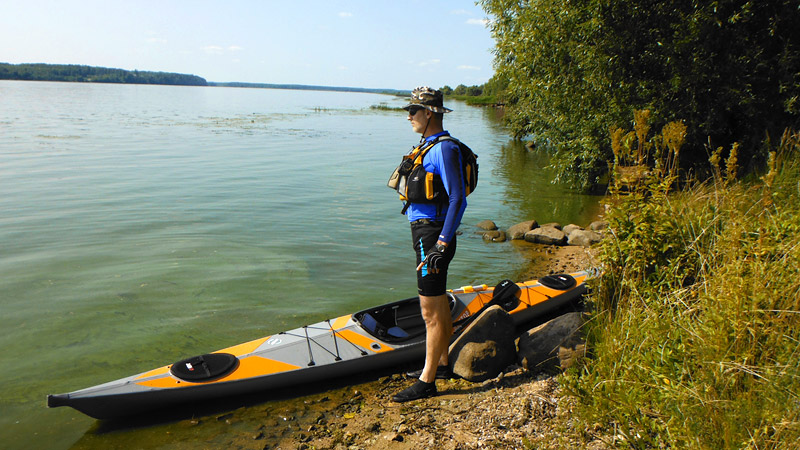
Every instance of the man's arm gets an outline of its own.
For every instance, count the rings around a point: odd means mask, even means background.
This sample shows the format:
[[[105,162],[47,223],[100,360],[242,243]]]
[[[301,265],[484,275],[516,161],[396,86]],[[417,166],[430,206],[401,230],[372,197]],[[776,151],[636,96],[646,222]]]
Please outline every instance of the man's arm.
[[[451,141],[447,140],[441,143],[441,156],[440,175],[448,195],[448,201],[449,205],[442,231],[438,240],[446,245],[452,240],[463,216],[466,206],[466,202],[464,184],[462,178],[462,165],[459,145]]]

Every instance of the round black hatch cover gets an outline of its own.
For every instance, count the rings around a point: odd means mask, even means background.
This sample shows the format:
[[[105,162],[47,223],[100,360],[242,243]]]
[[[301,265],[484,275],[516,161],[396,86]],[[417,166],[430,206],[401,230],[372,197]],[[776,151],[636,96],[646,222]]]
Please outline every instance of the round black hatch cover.
[[[549,288],[559,290],[566,290],[571,288],[576,285],[576,281],[571,275],[565,274],[557,274],[555,275],[549,275],[542,278],[539,281],[541,284]]]
[[[211,353],[185,359],[177,362],[172,365],[170,371],[173,376],[186,381],[201,381],[216,378],[227,374],[231,372],[235,369],[238,359],[234,355],[226,353]]]

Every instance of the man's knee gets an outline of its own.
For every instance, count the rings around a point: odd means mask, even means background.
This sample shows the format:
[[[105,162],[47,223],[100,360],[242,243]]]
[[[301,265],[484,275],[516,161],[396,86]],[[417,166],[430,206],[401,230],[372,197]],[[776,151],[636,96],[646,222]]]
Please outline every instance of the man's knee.
[[[450,312],[446,295],[431,297],[420,296],[420,300],[421,310],[423,319],[427,327],[433,327],[446,326],[448,322]]]

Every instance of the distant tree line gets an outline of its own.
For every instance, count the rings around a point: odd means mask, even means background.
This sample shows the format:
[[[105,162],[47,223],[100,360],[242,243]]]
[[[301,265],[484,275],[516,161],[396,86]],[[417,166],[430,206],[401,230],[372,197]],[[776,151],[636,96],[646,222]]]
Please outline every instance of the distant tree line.
[[[144,84],[175,85],[202,86],[209,85],[204,78],[194,75],[162,72],[134,71],[119,69],[77,65],[29,64],[16,64],[0,63],[0,79],[7,80],[53,81],[109,83]]]
[[[271,89],[311,90],[322,91],[347,92],[372,93],[395,95],[407,95],[411,92],[406,90],[383,89],[348,87],[325,86],[313,85],[285,84],[251,83],[241,82],[209,82],[208,86],[225,87],[250,88]]]
[[[479,105],[502,105],[505,101],[505,91],[507,87],[507,79],[499,74],[495,74],[487,83],[480,85],[476,85],[468,86],[460,84],[455,88],[445,85],[440,89],[445,96],[450,96],[457,99],[466,101],[468,104]]]
[[[557,0],[478,0],[490,18],[490,27],[495,40],[495,75],[505,81],[506,118],[515,136],[535,138],[555,153],[561,176],[587,186],[598,182],[612,156],[609,135],[610,127],[629,128],[634,110],[651,110],[653,127],[659,127],[671,121],[683,121],[689,130],[680,158],[682,167],[698,174],[707,169],[709,151],[739,143],[739,161],[743,172],[764,166],[766,159],[766,139],[778,140],[784,128],[800,126],[800,11],[797,0],[719,0],[713,1],[677,0],[666,2],[651,0],[587,0],[569,3]],[[459,85],[455,90],[476,91]]]

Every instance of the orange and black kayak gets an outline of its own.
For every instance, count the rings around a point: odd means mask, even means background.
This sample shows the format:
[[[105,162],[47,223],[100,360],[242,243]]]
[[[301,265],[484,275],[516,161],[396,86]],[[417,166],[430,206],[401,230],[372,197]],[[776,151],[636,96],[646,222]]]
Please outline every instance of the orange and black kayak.
[[[425,329],[417,297],[394,302],[261,338],[211,353],[188,358],[143,373],[68,393],[47,396],[48,407],[68,406],[97,419],[110,419],[133,415],[178,404],[204,401],[310,383],[398,365],[423,359],[425,350]],[[495,295],[501,289],[485,286],[469,286],[447,291],[457,331],[491,304],[499,304],[511,314],[516,324],[524,323],[577,300],[586,290],[586,281],[598,274],[594,270],[570,274],[552,275],[535,280],[515,284],[511,300]]]

